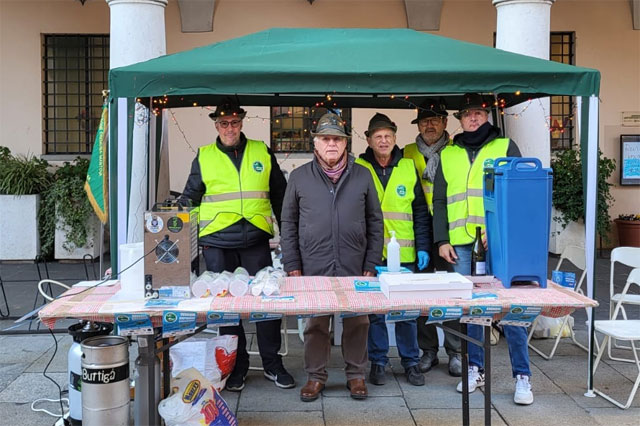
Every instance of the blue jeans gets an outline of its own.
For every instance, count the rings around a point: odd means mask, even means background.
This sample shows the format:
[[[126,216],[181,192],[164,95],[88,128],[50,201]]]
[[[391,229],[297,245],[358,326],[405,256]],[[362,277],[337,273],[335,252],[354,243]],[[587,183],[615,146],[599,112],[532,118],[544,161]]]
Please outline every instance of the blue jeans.
[[[509,326],[504,325],[503,329],[508,346],[510,359],[512,367],[512,372],[514,379],[517,374],[531,376],[530,365],[527,341],[527,331],[525,327]],[[464,275],[470,275],[471,271],[471,257],[472,245],[454,246],[458,258],[457,263],[453,265],[454,272],[460,273]],[[471,343],[468,346],[469,364],[476,366],[481,370],[484,366],[484,348]],[[482,342],[484,341],[484,327],[472,324],[467,324],[467,335]]]
[[[395,323],[396,342],[398,351],[401,358],[401,365],[405,370],[419,363],[419,349],[417,341],[417,323],[415,319],[408,321],[400,321]],[[385,315],[377,314],[370,314],[369,319],[370,324],[368,335],[368,355],[371,363],[385,366],[388,362],[389,339],[385,321]]]

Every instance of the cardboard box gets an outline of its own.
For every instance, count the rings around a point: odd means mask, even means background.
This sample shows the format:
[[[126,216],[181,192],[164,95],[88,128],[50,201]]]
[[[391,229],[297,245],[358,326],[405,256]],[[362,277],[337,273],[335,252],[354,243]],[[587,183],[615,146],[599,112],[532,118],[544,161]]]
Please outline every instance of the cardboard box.
[[[436,298],[452,298],[471,299],[472,295],[473,283],[462,275],[458,273],[424,273],[422,274],[383,274],[379,277],[381,290],[387,298],[392,300],[401,299],[414,299],[419,298],[423,299]]]

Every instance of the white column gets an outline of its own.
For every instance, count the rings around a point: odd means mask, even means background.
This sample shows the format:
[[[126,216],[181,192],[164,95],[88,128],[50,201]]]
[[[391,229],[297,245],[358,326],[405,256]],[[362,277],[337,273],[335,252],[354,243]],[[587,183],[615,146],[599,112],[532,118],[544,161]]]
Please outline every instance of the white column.
[[[110,8],[110,68],[116,68],[140,62],[166,54],[165,23],[164,13],[168,0],[106,0]],[[148,185],[147,177],[148,151],[148,124],[149,110],[141,105],[136,105],[133,129],[133,151],[129,154],[132,158],[132,171],[128,203],[129,207],[128,214],[118,216],[118,243],[126,243],[139,242],[143,240],[143,213],[147,207]],[[119,188],[118,206],[127,206],[126,188]],[[126,120],[117,122],[119,127],[127,126]],[[126,146],[126,138],[118,144]],[[126,170],[126,164],[117,170]],[[119,181],[126,180],[123,176],[119,176]],[[119,212],[123,212],[124,208],[118,208]],[[126,241],[121,237],[126,235]]]
[[[555,0],[493,0],[493,4],[497,10],[497,23],[496,48],[543,59],[549,59],[550,25],[550,12],[551,6]],[[550,135],[546,124],[550,114],[548,98],[544,98],[539,101],[534,99],[524,112],[521,111],[528,105],[527,101],[519,105],[505,110],[506,114],[519,114],[505,116],[506,134],[517,142],[523,156],[539,157],[545,167],[549,167],[550,161]]]

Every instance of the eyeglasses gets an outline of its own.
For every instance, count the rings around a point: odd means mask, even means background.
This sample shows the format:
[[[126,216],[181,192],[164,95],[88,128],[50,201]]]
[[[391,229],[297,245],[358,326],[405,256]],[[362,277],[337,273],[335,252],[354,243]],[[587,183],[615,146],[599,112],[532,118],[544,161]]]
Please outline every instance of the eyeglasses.
[[[217,124],[224,129],[228,128],[230,124],[232,128],[237,128],[241,125],[242,121],[243,120],[234,120],[232,121],[216,121],[216,125]]]
[[[434,118],[424,118],[419,121],[419,124],[425,126],[427,125],[436,126],[442,123],[443,122],[442,118],[436,117]]]

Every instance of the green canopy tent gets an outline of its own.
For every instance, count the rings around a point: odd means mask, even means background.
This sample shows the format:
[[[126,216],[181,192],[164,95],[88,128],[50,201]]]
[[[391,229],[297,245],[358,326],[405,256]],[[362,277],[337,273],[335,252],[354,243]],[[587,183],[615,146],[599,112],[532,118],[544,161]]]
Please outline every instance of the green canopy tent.
[[[215,105],[224,95],[237,95],[243,105],[276,105],[309,106],[326,99],[340,107],[414,108],[426,94],[443,96],[451,109],[457,108],[461,93],[478,92],[494,95],[501,105],[509,107],[534,98],[552,95],[579,96],[582,153],[585,159],[587,278],[588,294],[593,298],[595,258],[595,221],[598,137],[598,98],[601,74],[596,70],[571,66],[406,29],[272,29],[111,70],[109,76],[111,119],[110,161],[111,253],[114,270],[118,270],[117,249],[119,244],[125,242],[127,225],[127,198],[131,168],[133,106],[135,101],[160,109],[177,107]],[[591,366],[588,387],[592,389]]]

